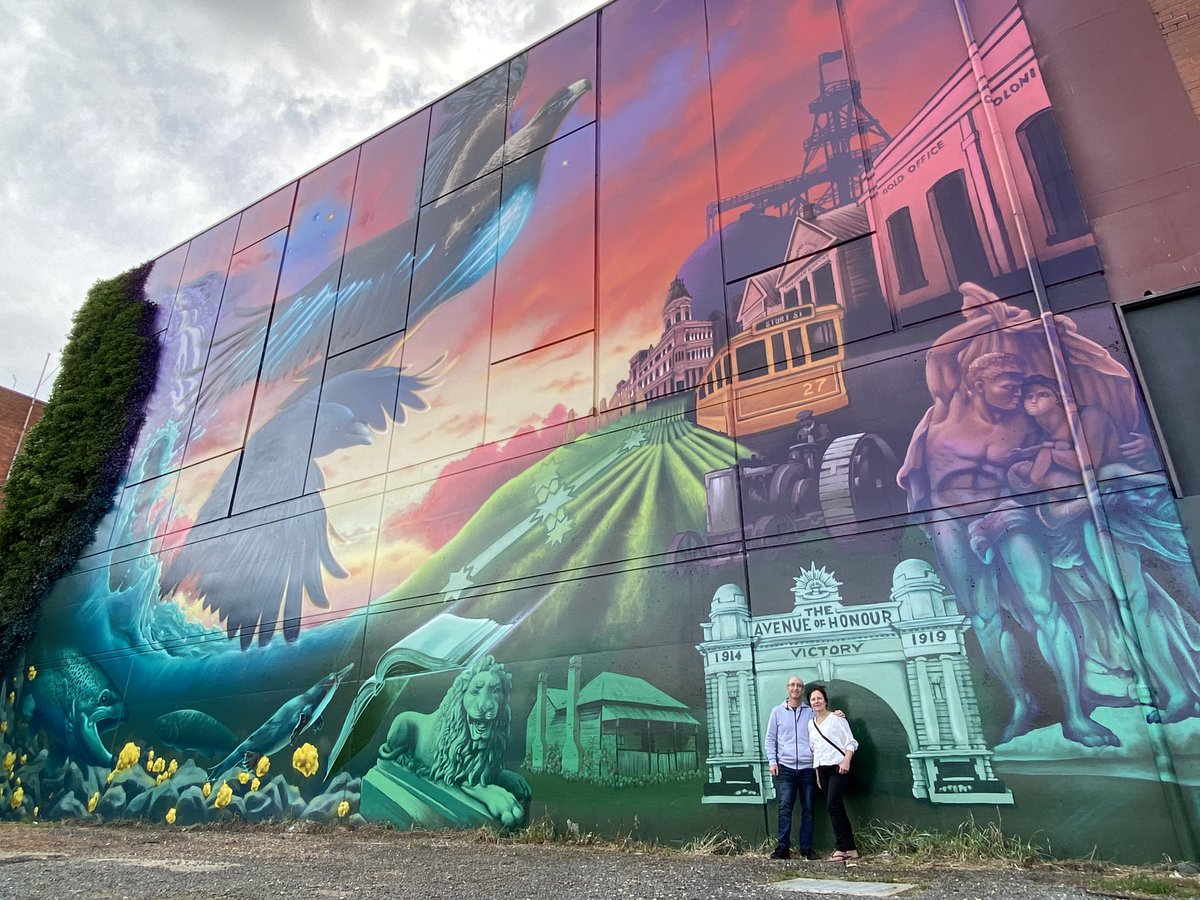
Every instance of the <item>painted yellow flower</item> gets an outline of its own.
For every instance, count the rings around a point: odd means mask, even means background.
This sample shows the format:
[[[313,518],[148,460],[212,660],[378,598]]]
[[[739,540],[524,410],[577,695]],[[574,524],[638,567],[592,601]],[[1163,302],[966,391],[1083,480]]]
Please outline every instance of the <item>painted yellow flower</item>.
[[[10,801],[12,808],[17,809],[23,803],[24,797],[24,791],[22,787],[18,786],[13,792]]]
[[[32,815],[35,819],[39,814],[39,807],[35,806],[32,811]]]
[[[292,763],[295,769],[306,777],[310,777],[317,772],[319,765],[318,751],[312,743],[305,743],[294,751]]]
[[[36,666],[30,665],[27,671],[27,678],[30,682],[35,679],[37,675],[37,671]]]
[[[28,753],[23,753],[18,760],[23,767],[26,763],[28,758]]]
[[[250,775],[249,772],[243,771],[238,774],[237,779],[240,784],[244,785],[248,783],[250,779]]]
[[[109,772],[107,776],[106,783],[111,784],[115,776],[116,772],[115,770]]]
[[[344,818],[348,813],[350,809],[350,805],[348,801],[344,800],[337,805],[336,813],[339,818]]]
[[[164,773],[166,766],[166,761],[160,757],[154,761],[154,773]]]
[[[252,781],[250,785],[250,791],[257,791],[259,788],[261,783],[259,778],[255,777]]]
[[[178,771],[179,765],[176,759],[172,759],[168,765],[167,770],[168,775],[174,775]]]
[[[218,808],[223,808],[229,804],[232,798],[232,789],[227,782],[223,781],[217,791],[213,803],[214,807]]]
[[[141,757],[141,748],[133,742],[128,742],[122,749],[118,757],[116,771],[122,771],[131,767],[137,764]]]
[[[7,720],[0,720],[0,734],[7,733],[9,726]]]
[[[147,757],[147,766],[154,761],[155,757],[155,752],[152,748],[148,750]]]
[[[270,759],[266,756],[261,756],[258,761],[255,770],[256,775],[260,778],[264,777],[268,772],[270,768]]]
[[[175,824],[176,818],[176,808],[170,808],[167,812],[165,816],[166,824],[171,825]]]
[[[203,797],[208,798],[212,791],[212,786],[211,782],[207,782],[203,785],[202,789]]]
[[[161,773],[156,776],[156,785],[161,785],[167,778],[166,773]]]
[[[20,788],[21,786],[21,780],[18,776],[14,781],[15,787]]]
[[[15,700],[16,696],[15,691],[10,691],[8,695],[8,701],[9,705],[15,704]]]
[[[5,754],[2,761],[3,769],[11,771],[16,761],[16,754],[11,751]]]
[[[91,795],[88,802],[87,807],[88,812],[90,813],[94,812],[98,804],[100,797],[99,790]]]

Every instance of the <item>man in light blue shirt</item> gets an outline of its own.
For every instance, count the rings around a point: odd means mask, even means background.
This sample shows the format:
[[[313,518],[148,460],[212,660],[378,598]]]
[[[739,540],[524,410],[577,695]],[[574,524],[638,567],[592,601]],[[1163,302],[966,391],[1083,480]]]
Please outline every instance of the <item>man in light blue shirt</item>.
[[[813,815],[816,781],[808,724],[814,717],[813,709],[803,702],[804,682],[796,675],[787,681],[787,701],[773,708],[767,727],[764,745],[771,773],[774,778],[778,803],[777,845],[770,856],[774,859],[790,858],[792,814],[796,801],[800,800],[800,825],[798,835],[798,855],[810,861],[818,858],[813,850]]]

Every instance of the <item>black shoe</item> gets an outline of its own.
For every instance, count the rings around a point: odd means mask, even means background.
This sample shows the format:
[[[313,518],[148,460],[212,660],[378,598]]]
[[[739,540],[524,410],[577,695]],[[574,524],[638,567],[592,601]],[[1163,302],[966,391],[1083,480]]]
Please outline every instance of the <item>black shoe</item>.
[[[811,848],[798,851],[798,855],[804,859],[810,861],[815,861],[819,859],[819,857]]]
[[[785,860],[790,858],[790,852],[789,848],[781,845],[777,845],[770,855],[770,859]]]

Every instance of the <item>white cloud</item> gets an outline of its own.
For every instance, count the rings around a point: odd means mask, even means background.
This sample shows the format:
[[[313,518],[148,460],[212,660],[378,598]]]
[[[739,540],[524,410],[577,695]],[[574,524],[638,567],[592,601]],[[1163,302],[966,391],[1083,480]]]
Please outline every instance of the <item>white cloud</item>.
[[[6,89],[0,93],[0,320],[0,383],[31,392],[47,352],[56,360],[74,312],[93,281],[115,275],[160,253],[372,134],[598,5],[596,0],[364,0],[351,4],[322,0],[219,0],[165,4],[149,0],[129,0],[114,4],[32,0],[0,6],[0,57],[6,61]]]

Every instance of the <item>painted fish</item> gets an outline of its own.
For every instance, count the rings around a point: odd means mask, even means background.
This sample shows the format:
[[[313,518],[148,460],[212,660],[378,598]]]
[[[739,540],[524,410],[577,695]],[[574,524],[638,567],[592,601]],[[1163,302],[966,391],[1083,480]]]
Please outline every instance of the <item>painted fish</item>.
[[[319,730],[323,724],[322,713],[332,699],[338,687],[353,667],[353,662],[323,678],[302,694],[292,698],[230,753],[223,761],[209,771],[214,779],[240,763],[249,767],[261,756],[269,756],[296,742],[301,735],[310,729]]]
[[[154,723],[155,734],[161,742],[181,752],[191,752],[204,757],[222,756],[229,753],[237,742],[235,735],[223,724],[208,714],[194,709],[181,709],[160,716]]]
[[[73,650],[67,652],[59,663],[45,666],[37,678],[29,683],[23,709],[34,728],[44,728],[57,748],[63,751],[76,762],[99,766],[112,766],[114,758],[112,752],[105,746],[102,735],[115,729],[127,716],[124,703],[107,674],[92,660]]]

